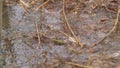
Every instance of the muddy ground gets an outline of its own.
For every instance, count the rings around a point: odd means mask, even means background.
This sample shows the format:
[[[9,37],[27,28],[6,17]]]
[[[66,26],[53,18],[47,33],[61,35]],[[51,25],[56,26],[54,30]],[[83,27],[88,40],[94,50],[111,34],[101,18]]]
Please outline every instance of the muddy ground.
[[[82,49],[80,45],[77,45],[73,35],[68,27],[66,23],[63,12],[63,1],[61,0],[51,0],[45,4],[41,7],[40,8],[41,4],[42,4],[46,2],[46,0],[42,1],[33,0],[23,0],[24,4],[20,2],[13,0],[5,0],[3,10],[3,24],[2,37],[3,39],[1,44],[0,57],[0,68],[120,68],[120,30],[119,26],[120,20],[119,20],[115,30],[108,36],[108,34],[114,26],[117,17],[118,9],[119,4],[120,6],[119,0],[69,0],[65,0],[65,4],[64,6],[67,19],[70,26],[74,33],[77,37],[78,38],[80,43],[84,44],[83,48]],[[104,40],[99,43],[96,42],[100,41],[102,38],[106,37]],[[96,43],[96,45],[91,48],[89,47]],[[38,32],[36,26],[36,24],[38,27]],[[38,42],[39,38],[40,40],[40,44]],[[36,48],[39,46],[40,45],[40,48]]]

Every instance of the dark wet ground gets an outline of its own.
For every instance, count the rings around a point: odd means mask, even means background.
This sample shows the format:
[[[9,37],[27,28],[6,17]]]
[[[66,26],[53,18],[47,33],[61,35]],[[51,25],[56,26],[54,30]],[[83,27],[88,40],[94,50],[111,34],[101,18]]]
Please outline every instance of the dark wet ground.
[[[85,48],[81,49],[81,47],[76,45],[74,41],[75,40],[69,39],[73,37],[72,36],[70,32],[66,26],[64,22],[65,22],[62,14],[62,8],[61,10],[62,3],[61,1],[58,1],[54,2],[50,2],[46,8],[34,11],[28,11],[28,13],[24,13],[24,11],[22,7],[18,4],[8,6],[4,6],[3,23],[2,37],[3,39],[1,44],[0,59],[0,67],[3,68],[83,68],[85,67],[80,67],[73,64],[69,64],[69,62],[79,64],[85,66],[89,66],[85,68],[114,68],[118,65],[120,65],[120,33],[119,29],[120,25],[118,25],[118,28],[116,32],[112,34],[108,37],[102,42],[93,48],[93,52],[88,52],[88,47],[97,42],[101,39],[105,37],[107,34],[112,28],[114,24],[114,22],[116,18],[116,13],[110,12],[104,9],[105,8],[99,8],[92,11],[89,6],[85,9],[81,8],[83,7],[74,8],[75,4],[71,5],[72,4],[66,4],[71,6],[71,9],[67,6],[66,9],[67,17],[70,24],[77,37],[79,38],[80,42],[86,44]],[[36,35],[35,22],[38,24],[39,28],[41,42],[40,49],[35,49],[38,45],[38,39]],[[70,38],[66,37],[65,32]]]

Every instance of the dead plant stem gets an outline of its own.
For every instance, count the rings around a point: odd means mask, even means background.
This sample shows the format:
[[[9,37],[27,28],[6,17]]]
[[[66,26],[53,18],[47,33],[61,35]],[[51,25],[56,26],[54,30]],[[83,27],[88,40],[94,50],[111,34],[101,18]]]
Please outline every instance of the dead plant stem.
[[[90,66],[86,66],[75,63],[71,62],[64,62],[64,63],[76,66],[84,68],[93,68]]]
[[[37,9],[37,10],[41,8],[47,4],[50,0],[47,0],[47,1],[40,5]],[[35,8],[35,10],[36,10],[36,9]]]
[[[27,8],[30,7],[28,4],[21,0],[19,0],[19,2],[25,13],[26,11],[27,13]]]
[[[115,23],[113,27],[106,36],[96,43],[93,44],[90,48],[90,49],[94,47],[95,46],[100,43],[109,36],[114,32],[115,32],[115,30],[117,26],[119,20],[120,10],[120,6],[119,6],[116,18]]]
[[[34,0],[30,2],[29,5],[34,5],[35,4],[39,1],[41,0]]]
[[[37,47],[38,50],[40,48],[41,41],[40,41],[40,34],[39,33],[38,25],[35,19],[35,21],[34,23],[35,23],[36,33],[38,38],[38,46]],[[36,18],[35,18],[36,19]]]
[[[76,42],[76,44],[80,45],[82,48],[83,46],[79,41],[79,40],[73,31],[68,21],[65,11],[65,0],[63,0],[63,5],[62,10],[63,8],[63,14],[65,21],[65,23],[72,34],[74,38],[74,39]]]

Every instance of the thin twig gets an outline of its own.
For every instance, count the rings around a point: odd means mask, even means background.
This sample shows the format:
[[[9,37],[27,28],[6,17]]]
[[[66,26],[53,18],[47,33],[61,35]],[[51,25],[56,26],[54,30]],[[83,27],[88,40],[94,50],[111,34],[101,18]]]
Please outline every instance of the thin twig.
[[[30,2],[29,5],[34,5],[35,4],[39,1],[41,0],[34,0]]]
[[[38,39],[38,44],[37,49],[41,48],[40,47],[40,43],[41,44],[39,31],[37,22],[33,22],[35,23],[36,32]]]
[[[74,39],[76,42],[76,44],[80,45],[82,48],[83,46],[79,41],[79,40],[73,31],[70,25],[66,16],[65,9],[65,5],[64,7],[65,3],[65,0],[63,0],[63,8],[62,6],[63,11],[63,15],[66,22],[65,22],[68,28],[72,34],[74,38]]]
[[[91,51],[91,47],[92,48],[103,41],[105,39],[112,34],[115,30],[117,26],[119,20],[120,10],[120,5],[117,13],[117,15],[114,26],[113,27],[106,36],[96,43],[92,44],[90,48]]]
[[[37,10],[41,8],[47,4],[50,0],[48,0],[42,4],[36,9],[34,10]]]
[[[27,12],[27,9],[21,4],[19,5],[23,8],[24,12]]]
[[[64,62],[64,63],[76,66],[86,68],[94,68],[90,66],[86,66],[75,63],[69,62]]]
[[[28,4],[21,0],[19,0],[19,2],[25,13],[26,11],[27,13],[27,8],[30,7]]]
[[[26,7],[30,7],[28,4],[28,3],[23,2],[25,1],[19,0],[20,3]]]

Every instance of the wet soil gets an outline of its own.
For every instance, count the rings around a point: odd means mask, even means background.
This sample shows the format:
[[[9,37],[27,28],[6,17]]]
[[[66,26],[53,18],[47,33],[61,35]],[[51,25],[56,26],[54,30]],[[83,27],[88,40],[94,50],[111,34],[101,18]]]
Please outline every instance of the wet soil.
[[[92,48],[92,52],[89,51],[89,47],[93,44],[99,41],[107,35],[112,28],[113,28],[117,13],[117,8],[119,4],[117,0],[109,0],[106,2],[99,2],[96,0],[92,2],[87,1],[82,1],[80,2],[76,0],[77,1],[72,1],[66,0],[65,10],[67,18],[72,29],[77,37],[78,37],[79,41],[85,45],[82,49],[78,44],[77,46],[70,31],[67,27],[65,23],[65,20],[62,11],[62,5],[63,5],[61,0],[52,0],[42,8],[40,9],[36,8],[44,2],[40,2],[33,4],[32,5],[31,9],[27,9],[27,12],[23,9],[19,3],[9,2],[13,4],[4,3],[3,16],[3,24],[2,37],[3,39],[1,44],[0,53],[0,68],[115,68],[120,65],[120,24],[117,25],[117,27],[116,31],[109,36],[104,40],[103,41]],[[39,50],[38,48],[37,50],[38,42],[38,38],[36,32],[36,28],[35,23],[37,23],[40,35],[40,41],[41,41]],[[25,0],[26,3],[29,0]],[[31,10],[34,9],[36,10]]]

